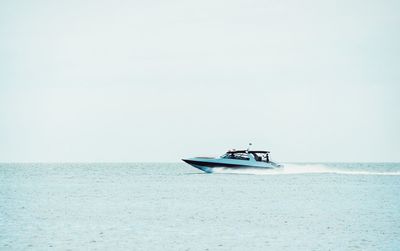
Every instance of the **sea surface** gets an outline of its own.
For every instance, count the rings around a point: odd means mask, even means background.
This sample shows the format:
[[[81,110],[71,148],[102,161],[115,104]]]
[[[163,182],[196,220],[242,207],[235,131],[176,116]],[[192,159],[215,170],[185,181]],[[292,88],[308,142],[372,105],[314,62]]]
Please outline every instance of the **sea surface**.
[[[216,173],[206,174],[183,163],[109,163],[11,164],[2,163],[0,167],[0,250],[400,250],[400,163],[286,163],[283,170],[239,170],[219,169]]]

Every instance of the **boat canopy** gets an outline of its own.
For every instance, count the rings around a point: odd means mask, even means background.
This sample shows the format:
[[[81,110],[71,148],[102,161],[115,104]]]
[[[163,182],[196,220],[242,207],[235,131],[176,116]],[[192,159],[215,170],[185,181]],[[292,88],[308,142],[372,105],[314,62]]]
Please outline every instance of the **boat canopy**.
[[[271,152],[269,151],[262,151],[248,150],[249,151],[245,150],[230,150],[226,153],[267,153],[267,154]]]

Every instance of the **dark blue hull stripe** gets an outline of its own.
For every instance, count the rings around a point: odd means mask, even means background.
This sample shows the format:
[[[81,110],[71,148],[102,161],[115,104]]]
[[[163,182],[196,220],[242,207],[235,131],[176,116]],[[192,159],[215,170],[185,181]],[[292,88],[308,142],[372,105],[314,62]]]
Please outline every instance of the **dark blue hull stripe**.
[[[209,162],[203,161],[186,160],[182,160],[191,165],[192,165],[208,167],[210,168],[215,167],[238,167],[236,168],[242,167],[246,167],[250,168],[252,167],[257,168],[257,166],[241,165],[234,164],[222,163]],[[258,168],[260,168],[259,166]]]

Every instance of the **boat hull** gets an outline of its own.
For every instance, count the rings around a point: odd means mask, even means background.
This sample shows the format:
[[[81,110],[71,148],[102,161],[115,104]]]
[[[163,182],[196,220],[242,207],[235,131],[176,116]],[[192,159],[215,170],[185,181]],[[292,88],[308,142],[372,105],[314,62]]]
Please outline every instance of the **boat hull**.
[[[198,169],[207,173],[212,173],[214,168],[230,168],[234,169],[249,168],[253,168],[270,169],[282,167],[282,166],[273,162],[249,161],[245,160],[229,159],[221,159],[195,158],[190,159],[181,159],[185,162]]]

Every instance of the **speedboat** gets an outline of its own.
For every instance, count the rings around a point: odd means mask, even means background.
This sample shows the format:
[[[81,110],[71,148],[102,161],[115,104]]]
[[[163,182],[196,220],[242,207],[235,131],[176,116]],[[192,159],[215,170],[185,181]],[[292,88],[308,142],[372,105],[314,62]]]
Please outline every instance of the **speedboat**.
[[[212,173],[214,168],[228,168],[232,169],[249,168],[253,168],[270,169],[283,167],[283,165],[274,162],[270,160],[269,156],[270,152],[268,151],[239,150],[232,149],[234,150],[230,150],[223,155],[215,158],[211,157],[197,157],[185,159],[181,159],[185,162],[196,168],[197,168],[207,173]]]

